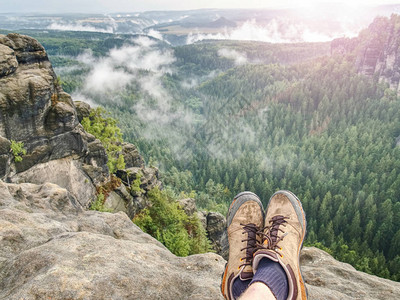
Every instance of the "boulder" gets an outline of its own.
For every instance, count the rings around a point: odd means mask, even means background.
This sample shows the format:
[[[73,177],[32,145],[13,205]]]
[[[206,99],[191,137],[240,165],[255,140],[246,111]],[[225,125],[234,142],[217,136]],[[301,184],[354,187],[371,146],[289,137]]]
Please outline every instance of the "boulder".
[[[81,122],[83,118],[88,117],[89,117],[91,109],[90,105],[84,102],[80,101],[74,101],[74,102],[76,109],[79,122]]]
[[[82,207],[88,207],[90,203],[96,199],[96,189],[92,183],[91,179],[87,175],[82,169],[82,164],[79,160],[75,160],[71,158],[64,158],[34,165],[29,169],[10,178],[11,181],[19,183],[23,182],[41,184],[39,183],[47,182],[56,184],[63,188],[67,189],[78,201]]]
[[[128,143],[124,142],[122,145],[122,153],[124,157],[126,168],[130,168],[135,167],[143,168],[145,165],[143,157],[140,155],[138,150],[135,145]]]
[[[156,187],[161,188],[162,184],[159,178],[159,172],[157,168],[153,167],[147,167],[143,168],[137,167],[133,167],[122,170],[118,170],[115,175],[121,179],[125,185],[130,186],[137,177],[140,176],[141,183],[140,187],[146,192],[147,192]]]
[[[207,221],[207,225],[206,229],[208,237],[211,242],[212,247],[217,253],[221,255],[226,259],[228,258],[228,244],[226,228],[226,218],[222,214],[215,212],[209,212],[206,217]]]
[[[186,199],[182,199],[178,200],[178,202],[188,216],[192,216],[196,211],[197,213],[197,208],[196,206],[195,199],[191,198],[184,198]]]

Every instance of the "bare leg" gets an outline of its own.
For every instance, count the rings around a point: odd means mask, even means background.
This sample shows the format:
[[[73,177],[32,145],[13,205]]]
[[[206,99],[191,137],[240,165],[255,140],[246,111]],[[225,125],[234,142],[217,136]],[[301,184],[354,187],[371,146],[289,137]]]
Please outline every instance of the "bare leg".
[[[259,282],[254,282],[256,283],[251,284],[247,290],[240,296],[239,300],[276,300],[275,296],[272,293],[268,287],[268,286],[263,283]]]

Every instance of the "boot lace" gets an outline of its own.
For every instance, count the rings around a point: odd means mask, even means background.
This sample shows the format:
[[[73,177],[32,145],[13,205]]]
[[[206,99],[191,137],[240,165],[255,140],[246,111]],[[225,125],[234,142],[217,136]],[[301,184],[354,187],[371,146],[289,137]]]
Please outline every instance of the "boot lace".
[[[266,226],[261,230],[256,233],[261,236],[261,244],[257,244],[257,249],[262,249],[271,250],[278,253],[282,258],[282,255],[278,251],[283,249],[278,246],[278,242],[282,241],[287,234],[281,227],[286,227],[287,220],[285,220],[290,218],[279,215],[272,218],[269,222],[269,225]],[[282,233],[281,235],[278,233]]]
[[[243,230],[242,234],[246,234],[247,232],[247,239],[243,239],[242,242],[247,242],[247,246],[243,248],[239,251],[247,250],[245,252],[245,256],[240,259],[241,262],[244,262],[238,267],[240,268],[243,266],[252,265],[253,254],[257,248],[257,237],[258,233],[260,230],[260,228],[254,224],[249,223],[251,224],[241,224],[239,225],[243,226]]]

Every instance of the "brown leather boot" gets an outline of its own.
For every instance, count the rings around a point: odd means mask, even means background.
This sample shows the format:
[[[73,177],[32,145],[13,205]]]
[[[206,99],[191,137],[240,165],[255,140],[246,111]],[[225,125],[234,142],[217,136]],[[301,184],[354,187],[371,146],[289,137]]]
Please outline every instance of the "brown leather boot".
[[[239,277],[242,280],[247,280],[253,277],[252,261],[254,252],[257,244],[261,243],[261,236],[256,233],[264,227],[264,212],[262,204],[260,200],[254,193],[248,192],[242,192],[234,198],[228,212],[227,221],[227,227],[229,247],[229,257],[223,275],[221,286],[221,291],[226,300],[233,300],[232,287],[234,280]]]
[[[299,258],[300,252],[306,232],[306,218],[300,200],[292,193],[288,191],[278,191],[271,197],[266,211],[265,226],[263,233],[263,242],[255,253],[253,260],[253,270],[256,272],[260,260],[265,257],[280,263],[287,276],[289,288],[287,300],[303,300],[307,299],[306,290],[300,269]]]

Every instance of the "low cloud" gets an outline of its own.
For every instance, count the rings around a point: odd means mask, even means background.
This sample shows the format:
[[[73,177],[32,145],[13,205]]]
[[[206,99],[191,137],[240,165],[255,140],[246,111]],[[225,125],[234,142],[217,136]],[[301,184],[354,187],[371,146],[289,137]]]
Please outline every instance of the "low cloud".
[[[246,54],[246,53],[239,52],[235,50],[231,49],[223,48],[218,50],[218,54],[219,56],[234,60],[236,65],[241,65],[247,63],[248,61]]]
[[[151,37],[161,40],[165,40],[164,39],[161,33],[160,32],[153,29],[150,29],[146,34]]]
[[[167,72],[172,72],[171,65],[175,60],[172,51],[168,50],[160,50],[154,47],[155,42],[146,37],[142,36],[134,40],[135,45],[127,45],[120,48],[111,49],[106,57],[99,58],[95,58],[90,51],[87,51],[77,57],[79,61],[91,67],[91,69],[86,79],[81,93],[98,98],[111,93],[117,93],[123,91],[129,84],[138,83],[140,88],[156,98],[165,97],[166,93],[163,88],[161,82],[160,77]],[[139,72],[146,72],[146,75],[139,75]]]
[[[114,29],[113,26],[109,26],[105,28],[94,27],[94,26],[83,24],[67,24],[54,22],[47,27],[47,29],[53,30],[68,31],[82,31],[97,32],[110,33],[114,33]]]
[[[340,28],[335,32],[329,33],[321,32],[313,30],[307,25],[303,23],[296,23],[283,19],[273,19],[267,24],[258,24],[254,18],[245,22],[240,26],[233,29],[229,29],[225,28],[222,32],[214,34],[190,33],[187,38],[187,44],[191,44],[198,41],[210,39],[219,40],[246,40],[267,42],[276,43],[311,42],[318,42],[329,41],[340,36],[355,36],[359,32],[356,30],[352,31],[345,28]]]
[[[176,59],[171,49],[159,49],[155,41],[145,36],[141,36],[131,41],[136,45],[128,45],[110,50],[107,56],[100,58],[95,58],[89,50],[76,58],[91,68],[86,78],[82,89],[73,95],[73,99],[82,99],[86,102],[111,105],[121,105],[124,97],[132,97],[130,110],[135,113],[134,117],[146,124],[139,134],[149,140],[162,138],[169,142],[171,149],[177,149],[176,155],[180,155],[178,151],[186,141],[182,133],[187,132],[184,128],[189,127],[193,119],[191,113],[180,107],[173,104],[173,99],[163,84],[166,73],[174,73],[173,64]],[[124,102],[124,109],[128,103]]]

